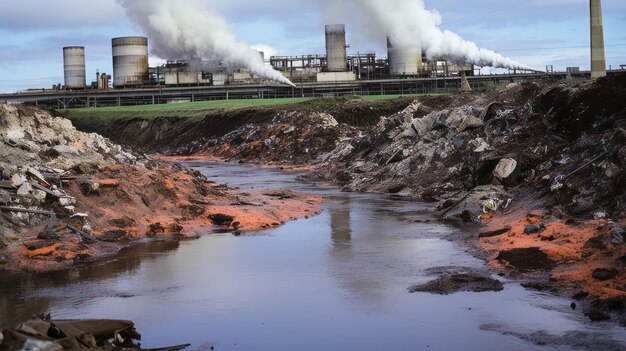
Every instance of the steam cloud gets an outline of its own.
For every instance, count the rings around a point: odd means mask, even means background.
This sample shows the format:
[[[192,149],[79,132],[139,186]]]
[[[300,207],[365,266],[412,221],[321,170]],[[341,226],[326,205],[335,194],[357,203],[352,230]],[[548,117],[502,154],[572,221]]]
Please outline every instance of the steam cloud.
[[[439,59],[444,58],[459,63],[470,63],[480,66],[489,66],[499,68],[521,69],[525,66],[491,50],[480,48],[474,43],[463,39],[455,33],[448,30],[443,30],[439,28],[442,22],[442,16],[436,11],[427,10],[423,0],[398,0],[392,1],[370,0],[319,0],[322,8],[331,20],[338,21],[346,21],[345,14],[350,14],[350,18],[356,19],[358,30],[370,32],[372,37],[380,36],[381,32],[389,34],[395,46],[408,46],[421,48],[429,59]]]
[[[153,54],[162,58],[179,58],[186,55],[194,59],[205,59],[221,61],[228,69],[246,68],[256,75],[269,79],[294,86],[292,82],[270,67],[265,65],[258,52],[252,49],[245,43],[237,40],[232,30],[224,18],[207,7],[205,3],[197,0],[189,1],[163,0],[117,0],[125,9],[130,19],[137,23],[146,33],[150,39]]]

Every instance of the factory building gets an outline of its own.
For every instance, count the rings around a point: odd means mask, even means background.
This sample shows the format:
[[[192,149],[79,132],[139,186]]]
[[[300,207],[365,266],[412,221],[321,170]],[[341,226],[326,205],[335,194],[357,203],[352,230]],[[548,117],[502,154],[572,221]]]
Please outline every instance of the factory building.
[[[365,80],[395,79],[405,77],[434,77],[459,75],[463,74],[470,76],[474,74],[474,66],[469,64],[449,62],[445,60],[427,60],[423,55],[421,48],[404,45],[394,42],[392,37],[387,38],[388,58],[378,58],[375,52],[348,54],[345,24],[331,24],[325,26],[326,54],[312,54],[296,56],[272,56],[266,62],[263,53],[259,52],[263,60],[284,76],[293,82],[315,82],[326,83]],[[157,67],[149,67],[148,58],[148,38],[139,36],[112,38],[112,52],[113,74],[97,73],[96,80],[90,84],[91,89],[130,88],[150,86],[184,87],[193,86],[214,86],[258,84],[266,81],[245,69],[230,71],[219,62],[202,61],[197,59],[168,61],[165,65]],[[85,47],[71,46],[64,49],[65,89],[84,89],[86,85],[85,60]]]

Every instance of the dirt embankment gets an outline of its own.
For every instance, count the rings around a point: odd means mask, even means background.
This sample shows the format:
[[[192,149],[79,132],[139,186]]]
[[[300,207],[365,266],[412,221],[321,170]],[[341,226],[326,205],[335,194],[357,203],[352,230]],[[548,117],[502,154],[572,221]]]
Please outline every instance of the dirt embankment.
[[[403,194],[437,204],[438,215],[471,229],[475,234],[466,240],[498,270],[526,281],[524,285],[530,288],[549,290],[590,303],[589,317],[595,320],[611,318],[610,313],[624,311],[626,295],[626,247],[624,240],[626,217],[626,76],[617,76],[585,84],[563,83],[513,85],[503,92],[418,99],[396,112],[381,115],[367,127],[343,124],[331,111],[289,111],[277,114],[265,123],[244,125],[221,137],[192,142],[179,150],[181,154],[218,157],[262,164],[312,164],[318,167],[309,179],[337,183],[347,190]]]
[[[44,111],[28,106],[1,104],[0,109],[0,202],[0,269],[50,270],[63,268],[114,254],[123,247],[147,240],[179,240],[214,231],[238,234],[279,225],[287,221],[315,214],[320,210],[321,197],[279,190],[253,193],[241,193],[224,185],[211,182],[198,173],[187,170],[175,164],[153,161],[132,153],[100,136],[77,131],[68,120],[54,117]]]
[[[387,101],[366,101],[344,98],[330,98],[314,100],[285,106],[273,106],[250,108],[225,108],[211,109],[200,112],[194,110],[152,111],[140,111],[135,114],[127,112],[123,113],[116,112],[99,114],[95,116],[88,110],[86,114],[80,111],[67,110],[62,116],[69,119],[80,131],[95,132],[108,138],[119,144],[132,147],[143,152],[182,155],[190,155],[199,149],[206,149],[207,145],[214,145],[215,140],[242,127],[259,126],[272,121],[277,113],[285,111],[292,112],[318,112],[331,114],[340,123],[344,123],[354,126],[368,126],[376,123],[380,115],[388,115],[402,110],[413,101],[409,98],[399,98]]]

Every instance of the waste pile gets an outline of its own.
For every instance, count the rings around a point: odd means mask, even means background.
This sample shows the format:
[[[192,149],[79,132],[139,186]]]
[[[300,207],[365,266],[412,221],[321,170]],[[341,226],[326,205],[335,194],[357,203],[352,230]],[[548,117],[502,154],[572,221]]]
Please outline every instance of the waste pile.
[[[359,129],[343,124],[339,124],[334,117],[326,113],[293,111],[289,112],[278,112],[269,123],[249,123],[219,138],[215,138],[203,141],[202,143],[194,142],[183,148],[176,151],[177,154],[210,155],[229,160],[261,160],[265,163],[271,163],[296,164],[300,165],[312,163],[321,155],[329,152],[334,149],[337,141],[344,138],[350,139],[359,135]]]
[[[591,83],[551,82],[536,84],[511,84],[504,91],[439,98],[418,98],[403,111],[380,118],[374,126],[354,127],[335,123],[331,115],[307,112],[279,113],[271,123],[245,126],[194,152],[257,163],[307,163],[319,166],[307,179],[315,181],[332,181],[348,191],[365,191],[401,195],[435,203],[438,215],[481,233],[467,240],[495,267],[513,275],[521,274],[541,281],[537,286],[584,298],[626,296],[626,246],[623,241],[626,221],[626,75],[617,75]]]

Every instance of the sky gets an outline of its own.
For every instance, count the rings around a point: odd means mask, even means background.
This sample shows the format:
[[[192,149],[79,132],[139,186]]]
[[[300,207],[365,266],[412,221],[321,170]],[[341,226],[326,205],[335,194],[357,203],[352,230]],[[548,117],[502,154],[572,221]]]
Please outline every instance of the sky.
[[[78,45],[86,47],[87,81],[95,80],[96,71],[112,73],[111,37],[143,35],[142,30],[128,19],[123,8],[114,0],[20,0],[0,2],[0,92],[11,92],[34,88],[48,88],[63,81],[63,66],[62,47]],[[562,70],[569,66],[578,66],[582,69],[589,69],[589,0],[476,0],[472,1],[450,0],[425,0],[427,8],[437,10],[443,18],[441,28],[451,30],[482,47],[495,51],[536,69],[545,69],[546,64]],[[326,1],[296,0],[202,0],[210,3],[224,16],[235,32],[238,39],[260,48],[270,54],[291,55],[324,54],[324,23],[346,23],[347,40],[350,46],[349,53],[376,51],[379,56],[386,56],[384,37],[351,29],[351,14],[336,13],[331,17],[320,8]],[[626,0],[603,0],[603,7],[607,65],[614,68],[626,63]],[[163,61],[151,56],[151,66]],[[392,5],[393,0],[380,0]],[[179,0],[182,6],[186,0]]]

